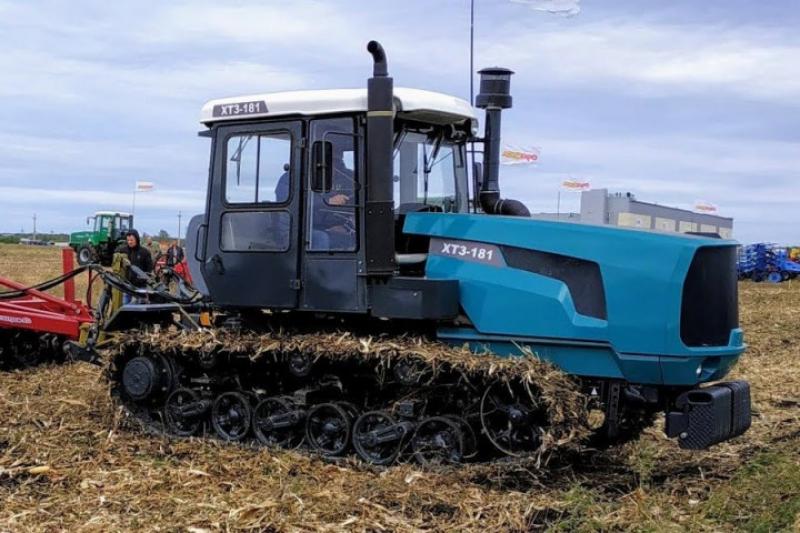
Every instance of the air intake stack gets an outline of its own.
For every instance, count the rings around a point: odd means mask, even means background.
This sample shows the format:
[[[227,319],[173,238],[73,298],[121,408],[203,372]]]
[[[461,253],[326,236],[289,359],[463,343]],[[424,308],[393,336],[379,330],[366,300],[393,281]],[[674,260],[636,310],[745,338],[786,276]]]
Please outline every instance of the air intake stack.
[[[501,114],[503,109],[508,109],[512,107],[512,97],[510,93],[510,81],[513,71],[498,67],[493,67],[480,70],[480,91],[476,98],[475,107],[485,109],[484,152],[484,178],[480,193],[480,202],[482,210],[489,214],[498,214],[520,216],[530,216],[529,210],[520,201],[500,198],[499,179],[500,146],[501,134]]]

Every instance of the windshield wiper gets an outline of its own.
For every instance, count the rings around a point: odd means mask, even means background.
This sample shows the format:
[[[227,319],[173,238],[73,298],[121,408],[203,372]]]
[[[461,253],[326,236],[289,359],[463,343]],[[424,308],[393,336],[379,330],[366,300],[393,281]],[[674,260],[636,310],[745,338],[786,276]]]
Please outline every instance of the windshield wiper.
[[[253,137],[253,135],[247,136],[249,137],[239,139],[239,145],[237,149],[231,157],[230,160],[236,162],[237,166],[236,174],[237,180],[237,186],[241,185],[240,184],[241,164],[241,156],[244,149],[248,143]]]
[[[427,181],[427,176],[435,165],[436,161],[442,142],[444,135],[442,131],[437,137],[434,142],[432,155],[430,159],[427,158],[427,150],[425,150],[426,154],[425,161],[425,166],[424,170]]]

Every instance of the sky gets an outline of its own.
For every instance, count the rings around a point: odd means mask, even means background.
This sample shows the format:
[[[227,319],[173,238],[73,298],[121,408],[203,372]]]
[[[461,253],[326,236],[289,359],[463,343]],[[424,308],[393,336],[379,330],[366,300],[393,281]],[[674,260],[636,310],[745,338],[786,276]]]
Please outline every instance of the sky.
[[[295,0],[249,2],[187,1],[0,1],[0,232],[31,231],[34,212],[41,232],[83,230],[86,216],[100,209],[130,210],[135,181],[154,181],[157,191],[137,195],[137,226],[146,232],[176,231],[178,210],[187,218],[203,210],[208,167],[209,139],[197,137],[201,105],[212,98],[283,90],[364,87],[372,66],[364,45],[372,38],[383,42],[395,85],[435,90],[466,98],[469,94],[469,0],[339,1]],[[559,184],[568,177],[590,181],[593,187],[633,193],[641,200],[690,209],[699,199],[716,204],[721,215],[734,217],[734,236],[743,242],[800,243],[800,31],[800,0],[622,0],[581,0],[578,15],[562,16],[538,10],[524,0],[475,0],[475,67],[502,66],[516,71],[511,83],[515,106],[503,115],[503,143],[541,147],[540,164],[500,168],[503,196],[521,199],[534,211],[555,211]],[[561,194],[561,211],[579,210],[579,194]]]

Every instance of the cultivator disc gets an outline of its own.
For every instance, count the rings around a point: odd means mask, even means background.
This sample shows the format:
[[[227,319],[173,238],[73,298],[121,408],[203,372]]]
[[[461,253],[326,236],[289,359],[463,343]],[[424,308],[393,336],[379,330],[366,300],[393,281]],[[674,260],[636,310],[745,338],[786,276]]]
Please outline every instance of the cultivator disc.
[[[48,333],[42,334],[30,331],[24,331],[4,330],[0,329],[0,369],[7,370],[30,368],[46,362],[61,362],[64,358],[63,346],[64,340],[61,336]]]

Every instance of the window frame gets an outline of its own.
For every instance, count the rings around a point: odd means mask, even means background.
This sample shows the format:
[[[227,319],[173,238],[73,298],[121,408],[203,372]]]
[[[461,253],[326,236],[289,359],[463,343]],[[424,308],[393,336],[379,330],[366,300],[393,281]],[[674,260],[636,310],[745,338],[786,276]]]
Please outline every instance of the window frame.
[[[224,225],[224,220],[227,215],[235,215],[255,213],[262,214],[282,213],[288,215],[289,233],[287,241],[287,247],[282,249],[248,249],[244,250],[236,249],[229,249],[224,247],[223,235],[223,231],[219,232],[219,238],[218,247],[221,253],[233,253],[237,254],[242,253],[286,253],[290,251],[292,247],[291,229],[294,222],[291,209],[272,209],[268,210],[260,209],[243,209],[239,210],[225,210],[220,213],[219,225],[221,231]]]
[[[466,169],[466,143],[445,137],[442,141],[443,146],[450,148],[452,152],[452,198],[454,202],[454,210],[448,213],[469,213],[469,198],[463,194],[461,180],[465,177]],[[412,126],[406,125],[399,141],[395,147],[392,162],[394,166],[399,160],[401,147],[407,140],[409,135],[416,136],[429,136],[425,132],[418,130]],[[420,201],[419,188],[424,181],[420,181],[419,173],[414,183],[418,203],[433,206],[439,205]],[[417,142],[412,141],[417,147],[418,168],[421,155],[418,149],[427,150],[423,147],[429,143]],[[398,194],[393,200],[395,211],[402,205]],[[398,188],[400,191],[402,186],[398,184]]]
[[[227,209],[248,209],[252,210],[267,207],[287,207],[293,201],[293,181],[292,170],[295,164],[295,137],[290,129],[282,127],[274,129],[257,130],[249,132],[228,132],[223,139],[223,158],[221,187],[222,205]],[[234,137],[242,137],[251,135],[259,138],[270,134],[286,134],[289,139],[289,193],[285,201],[281,202],[270,201],[258,202],[229,202],[227,197],[229,150],[229,140]],[[260,145],[257,151],[258,156],[256,169],[255,192],[254,199],[258,197],[260,164]]]
[[[308,150],[306,163],[307,169],[302,177],[302,185],[305,195],[303,199],[304,209],[301,219],[304,237],[301,245],[304,254],[320,257],[327,256],[339,256],[347,254],[353,255],[360,253],[363,247],[363,233],[362,220],[366,197],[365,181],[366,163],[363,159],[366,153],[365,138],[365,126],[362,120],[363,114],[334,114],[309,117],[306,122],[309,146],[315,140],[323,140],[330,134],[352,137],[353,145],[353,186],[354,194],[357,199],[356,203],[337,206],[331,204],[323,197],[323,202],[326,207],[340,207],[352,210],[355,224],[355,245],[353,249],[345,250],[317,249],[312,247],[312,236],[313,228],[308,217],[312,212],[313,208],[310,204],[314,194],[321,194],[312,191],[310,186],[311,150]],[[331,131],[327,131],[322,135],[322,139],[315,139],[314,134],[315,122],[333,121],[347,119],[352,125],[352,131],[347,133]]]

